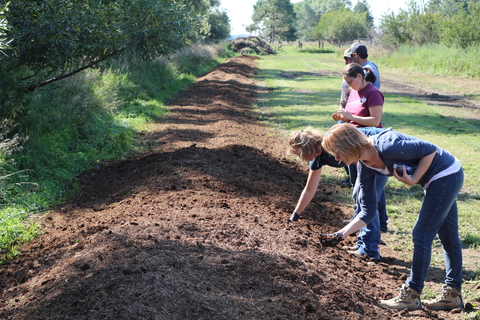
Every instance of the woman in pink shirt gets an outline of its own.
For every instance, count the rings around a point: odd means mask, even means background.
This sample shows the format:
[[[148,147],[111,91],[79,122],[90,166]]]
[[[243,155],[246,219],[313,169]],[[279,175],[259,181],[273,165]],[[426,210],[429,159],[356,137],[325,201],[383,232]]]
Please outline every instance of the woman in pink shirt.
[[[331,117],[337,121],[341,121],[352,124],[367,135],[379,133],[377,128],[383,128],[382,121],[384,98],[383,94],[373,84],[376,80],[376,76],[373,70],[368,66],[363,67],[356,63],[352,63],[345,66],[342,72],[345,81],[351,89],[345,108],[341,108]],[[379,176],[375,176],[375,186],[377,194],[377,213],[375,218],[366,226],[360,230],[355,247],[347,247],[348,252],[353,255],[362,257],[367,256],[376,259],[380,258],[379,246],[381,239],[381,231],[385,232],[388,230],[387,223],[388,217],[386,209],[386,201],[384,187],[389,177]],[[362,207],[358,200],[361,182],[357,181],[357,172],[356,164],[350,164],[349,169],[350,179],[354,185],[353,196],[355,204],[354,209],[354,217],[361,213]]]
[[[350,63],[343,69],[342,74],[349,87],[352,89],[345,108],[340,108],[332,116],[333,120],[347,122],[359,127],[375,127],[382,128],[381,120],[383,111],[384,97],[382,93],[372,84],[376,81],[376,76],[371,68],[367,66],[363,67],[355,63]]]

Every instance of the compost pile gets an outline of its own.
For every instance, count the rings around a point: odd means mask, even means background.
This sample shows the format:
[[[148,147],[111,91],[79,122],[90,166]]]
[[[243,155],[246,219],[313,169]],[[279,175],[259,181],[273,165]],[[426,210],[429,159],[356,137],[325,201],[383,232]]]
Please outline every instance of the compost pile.
[[[247,37],[239,37],[233,40],[228,43],[228,48],[233,51],[243,54],[254,53],[261,55],[267,55],[276,54],[272,47],[259,37],[253,36]]]
[[[411,312],[386,310],[379,305],[378,299],[391,298],[408,273],[409,262],[386,255],[379,261],[363,260],[349,256],[341,245],[352,245],[355,236],[332,248],[322,247],[317,233],[330,233],[340,228],[342,220],[350,216],[353,208],[335,204],[335,192],[322,185],[302,218],[294,223],[288,220],[307,178],[306,166],[287,154],[285,135],[261,124],[252,110],[252,103],[268,90],[255,80],[256,57],[242,56],[228,60],[179,94],[171,103],[171,114],[160,119],[152,131],[144,132],[139,139],[148,150],[144,153],[117,163],[104,164],[78,177],[80,192],[75,198],[40,218],[45,232],[23,248],[19,258],[0,266],[0,319],[116,319],[371,319],[457,319],[452,312],[419,310]]]

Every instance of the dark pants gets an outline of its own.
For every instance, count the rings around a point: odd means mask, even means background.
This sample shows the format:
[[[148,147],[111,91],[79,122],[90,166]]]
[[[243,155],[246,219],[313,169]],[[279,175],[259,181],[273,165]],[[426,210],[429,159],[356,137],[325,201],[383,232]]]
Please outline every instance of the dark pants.
[[[379,216],[380,224],[380,230],[385,233],[388,229],[388,217],[386,207],[386,198],[384,188],[382,188],[377,195],[377,208]],[[357,178],[357,169],[355,164],[352,164],[348,166],[348,168],[350,180],[353,186],[355,186],[355,182]]]
[[[388,219],[386,207],[386,198],[384,189],[377,191],[377,208],[379,216],[380,224],[380,230],[384,232],[388,231]],[[383,128],[371,127],[359,127],[358,129],[362,131],[365,135],[369,136],[378,134],[384,130]],[[357,170],[355,164],[348,165],[348,172],[350,179],[351,184],[354,186],[357,178]]]

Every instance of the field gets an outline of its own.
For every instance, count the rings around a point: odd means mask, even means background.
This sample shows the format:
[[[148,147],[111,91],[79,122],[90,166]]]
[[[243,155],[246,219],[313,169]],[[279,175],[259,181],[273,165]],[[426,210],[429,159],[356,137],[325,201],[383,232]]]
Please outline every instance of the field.
[[[317,232],[332,232],[339,228],[342,220],[351,215],[351,204],[345,198],[349,191],[325,184],[316,195],[303,219],[293,225],[288,218],[304,185],[307,173],[305,166],[286,153],[286,132],[263,124],[261,115],[252,111],[259,98],[273,92],[254,77],[257,72],[257,57],[243,56],[230,59],[183,91],[170,104],[170,114],[158,120],[155,128],[141,134],[140,143],[149,148],[145,153],[121,162],[103,165],[78,177],[81,191],[75,198],[40,218],[45,233],[24,247],[19,258],[0,266],[0,319],[319,319],[463,319],[461,313],[422,310],[411,312],[396,312],[381,308],[377,300],[392,297],[408,275],[410,259],[385,245],[381,247],[383,258],[379,261],[354,259],[340,248],[322,248],[316,236]],[[443,274],[441,267],[432,267],[427,285],[430,291],[441,285]],[[355,238],[351,237],[341,245],[352,245]],[[477,283],[465,285],[472,290],[478,290]],[[327,68],[324,72],[336,72]]]

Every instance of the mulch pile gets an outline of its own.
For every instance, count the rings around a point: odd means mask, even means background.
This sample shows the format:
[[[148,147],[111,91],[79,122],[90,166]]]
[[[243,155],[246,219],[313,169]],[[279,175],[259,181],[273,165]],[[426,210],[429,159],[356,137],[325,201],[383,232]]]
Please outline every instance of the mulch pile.
[[[142,134],[141,141],[148,149],[145,153],[121,162],[103,165],[79,176],[80,191],[75,198],[39,219],[46,232],[24,247],[19,258],[0,266],[0,319],[103,319],[337,319],[457,319],[453,313],[422,310],[411,312],[386,310],[379,305],[378,300],[392,297],[408,272],[408,262],[387,257],[378,262],[350,257],[340,245],[352,245],[354,237],[333,248],[321,247],[318,232],[328,233],[338,230],[342,220],[351,215],[351,207],[341,207],[334,202],[335,192],[322,185],[302,218],[294,224],[288,220],[307,178],[307,170],[287,154],[285,135],[260,124],[250,105],[267,90],[251,76],[255,73],[256,57],[243,56],[230,59],[183,91],[171,103],[171,114],[159,120],[155,129]]]
[[[276,54],[272,47],[259,37],[253,36],[247,37],[239,37],[233,40],[228,43],[228,48],[233,51],[242,54],[246,54],[255,52],[256,54],[263,55],[269,55]]]

